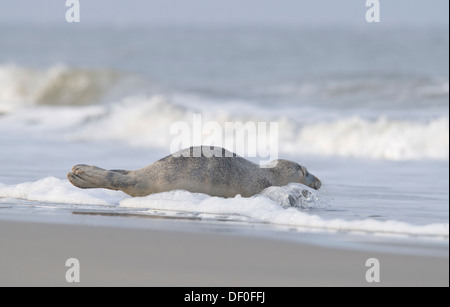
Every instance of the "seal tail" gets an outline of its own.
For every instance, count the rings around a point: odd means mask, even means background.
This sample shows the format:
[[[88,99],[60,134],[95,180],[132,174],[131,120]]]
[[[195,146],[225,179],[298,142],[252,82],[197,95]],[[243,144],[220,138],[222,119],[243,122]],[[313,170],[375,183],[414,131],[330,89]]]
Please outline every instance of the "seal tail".
[[[124,183],[128,182],[126,175],[129,171],[117,170],[107,170],[94,166],[80,164],[74,166],[71,172],[67,174],[67,178],[74,186],[85,189],[94,188],[104,188],[114,190],[120,190],[124,188]]]

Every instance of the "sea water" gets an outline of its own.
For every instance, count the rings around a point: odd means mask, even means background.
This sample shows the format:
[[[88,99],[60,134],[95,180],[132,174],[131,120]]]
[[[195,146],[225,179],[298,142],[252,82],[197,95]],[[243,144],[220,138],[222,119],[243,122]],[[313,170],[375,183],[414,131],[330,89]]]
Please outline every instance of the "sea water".
[[[61,210],[206,219],[215,223],[234,221],[248,225],[267,224],[299,229],[351,233],[369,233],[449,240],[449,130],[448,29],[432,28],[355,29],[347,28],[294,29],[286,28],[182,28],[20,27],[8,26],[0,29],[0,208],[31,210],[38,207],[50,212]],[[169,154],[174,135],[170,133],[170,126],[176,121],[192,122],[194,114],[200,114],[205,122],[278,122],[278,157],[293,160],[305,166],[322,181],[322,189],[315,191],[299,184],[270,188],[251,198],[236,197],[227,199],[182,191],[172,191],[134,199],[119,191],[77,189],[67,181],[66,175],[76,163],[92,164],[109,169],[139,169]]]

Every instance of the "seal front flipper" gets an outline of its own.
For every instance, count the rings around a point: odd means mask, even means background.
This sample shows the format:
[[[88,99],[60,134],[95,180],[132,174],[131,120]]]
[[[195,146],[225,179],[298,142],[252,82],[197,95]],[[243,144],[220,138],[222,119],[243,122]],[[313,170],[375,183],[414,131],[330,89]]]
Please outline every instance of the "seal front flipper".
[[[81,164],[73,166],[72,172],[67,174],[67,178],[74,186],[85,189],[92,188],[104,188],[114,190],[119,190],[123,189],[126,185],[128,179],[125,175],[129,172],[122,170],[107,170],[94,166]]]

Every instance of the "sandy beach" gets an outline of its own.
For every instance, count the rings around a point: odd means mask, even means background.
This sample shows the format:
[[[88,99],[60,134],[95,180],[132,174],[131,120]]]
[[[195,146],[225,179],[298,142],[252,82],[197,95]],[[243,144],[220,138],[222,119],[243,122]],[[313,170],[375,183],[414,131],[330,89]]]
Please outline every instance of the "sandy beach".
[[[176,6],[161,0],[110,1],[38,1],[0,1],[0,286],[164,286],[181,287],[420,286],[449,286],[449,14],[449,1],[396,0],[380,7],[378,1],[319,1],[216,1],[202,0],[178,1]],[[179,156],[181,150],[205,145],[201,159],[198,150]],[[233,157],[210,149],[212,145],[237,154]],[[294,288],[292,300],[298,303],[301,291]]]
[[[328,248],[310,244],[226,233],[198,232],[171,230],[110,227],[103,225],[92,225],[96,217],[91,217],[90,222],[85,225],[6,220],[0,221],[0,286],[449,286],[449,265],[448,256],[417,256],[368,251]],[[365,278],[366,270],[365,263],[368,258],[377,258],[380,262],[380,283],[368,283]],[[65,275],[68,268],[64,264],[68,258],[77,258],[80,263],[80,283],[66,283]]]

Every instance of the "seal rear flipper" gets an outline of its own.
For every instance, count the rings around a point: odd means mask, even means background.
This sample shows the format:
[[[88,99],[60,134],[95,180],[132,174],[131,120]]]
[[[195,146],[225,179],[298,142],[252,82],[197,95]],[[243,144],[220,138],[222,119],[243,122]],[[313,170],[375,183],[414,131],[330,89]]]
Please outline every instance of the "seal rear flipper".
[[[94,166],[80,164],[74,166],[71,172],[67,174],[67,178],[74,186],[85,189],[92,188],[104,188],[114,190],[118,190],[122,189],[128,180],[125,175],[128,171],[113,171],[107,170]]]

